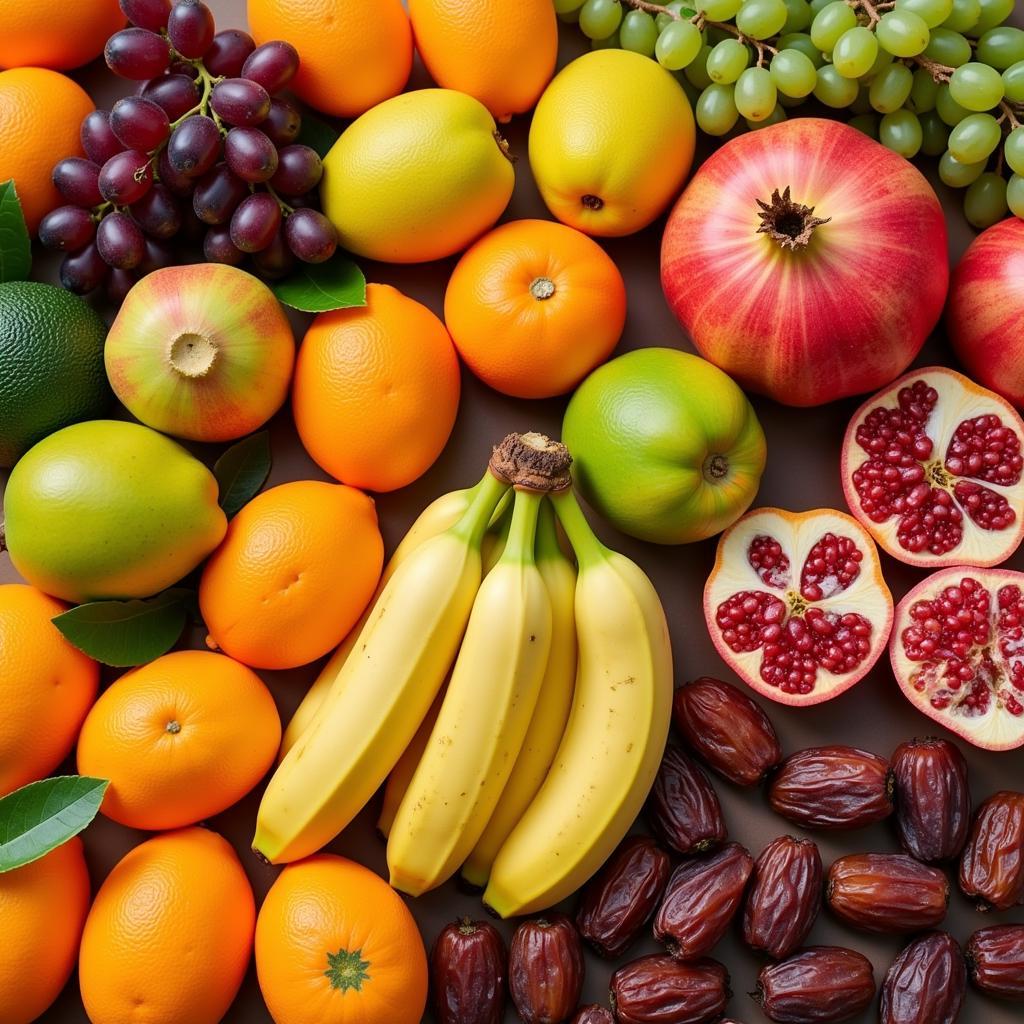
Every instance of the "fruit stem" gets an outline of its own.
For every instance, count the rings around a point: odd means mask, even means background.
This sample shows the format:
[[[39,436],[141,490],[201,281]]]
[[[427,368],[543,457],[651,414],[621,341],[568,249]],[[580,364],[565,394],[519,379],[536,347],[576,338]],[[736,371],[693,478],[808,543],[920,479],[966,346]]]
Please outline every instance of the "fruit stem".
[[[540,301],[546,300],[550,298],[555,294],[556,288],[554,283],[550,278],[543,276],[539,276],[532,281],[529,287],[529,291],[534,298]]]
[[[490,521],[495,507],[509,489],[509,484],[495,475],[489,468],[474,490],[475,492],[469,506],[462,516],[451,528],[451,533],[465,540],[473,546],[479,546]]]
[[[832,218],[819,218],[813,216],[814,208],[794,201],[791,197],[790,187],[788,185],[780,196],[778,189],[773,191],[770,202],[766,203],[759,199],[755,200],[760,208],[759,215],[762,222],[756,233],[765,233],[784,250],[799,252],[807,248],[816,228],[829,222]]]
[[[566,557],[563,551],[559,540],[554,509],[550,501],[545,501],[540,511],[536,543],[536,556],[538,561],[554,561],[561,560]]]
[[[569,489],[551,495],[551,502],[571,544],[581,567],[603,559],[608,555],[608,550],[595,535],[585,517],[573,491]]]
[[[538,491],[521,489],[516,491],[509,533],[501,558],[502,562],[509,563],[528,564],[533,562],[539,512],[544,500],[544,495]]]
[[[493,450],[489,468],[497,476],[517,488],[529,489],[546,493],[571,487],[570,467],[572,459],[564,445],[536,432],[529,432],[522,434],[514,433],[506,436]]]
[[[702,474],[707,481],[711,483],[716,483],[722,480],[728,473],[729,469],[729,465],[727,457],[719,453],[713,453],[708,455],[703,464],[702,469]]]

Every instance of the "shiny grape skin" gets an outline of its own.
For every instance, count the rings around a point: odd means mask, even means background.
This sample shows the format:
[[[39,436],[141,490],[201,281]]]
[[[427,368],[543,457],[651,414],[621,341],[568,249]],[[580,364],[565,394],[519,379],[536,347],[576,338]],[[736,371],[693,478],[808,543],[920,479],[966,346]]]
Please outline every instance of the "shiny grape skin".
[[[128,96],[116,102],[110,114],[110,126],[121,143],[125,148],[151,152],[161,145],[169,136],[170,126],[168,115],[162,107],[152,100],[141,96]]]
[[[271,101],[270,109],[266,120],[260,124],[260,128],[278,148],[291,144],[298,138],[301,128],[301,115],[296,107],[288,99],[274,97]]]
[[[117,138],[110,126],[109,111],[97,109],[91,112],[83,119],[80,131],[82,145],[89,160],[100,166],[117,153],[125,148]]]
[[[188,59],[197,59],[202,58],[212,42],[216,31],[214,17],[208,6],[200,0],[176,0],[168,18],[167,30],[172,46],[182,56]]]
[[[232,172],[245,181],[252,183],[264,182],[270,179],[278,168],[278,152],[268,137],[257,128],[234,128],[228,134],[224,143],[225,160]]]
[[[109,68],[121,77],[140,81],[154,78],[166,71],[170,62],[170,49],[166,39],[156,33],[140,28],[129,28],[116,33],[108,39],[104,51],[104,57]]]
[[[221,263],[229,265],[237,265],[245,259],[246,253],[236,247],[231,239],[230,230],[226,227],[214,227],[209,230],[204,238],[203,247],[204,255],[207,262]]]
[[[322,162],[316,151],[306,145],[296,144],[280,148],[278,152],[278,167],[271,179],[271,184],[276,191],[287,196],[301,196],[313,190],[320,182],[323,172]]]
[[[42,218],[38,230],[38,237],[41,244],[49,249],[67,252],[75,252],[83,248],[91,242],[95,235],[95,223],[89,210],[73,205],[65,205],[51,211]]]
[[[157,161],[157,173],[160,180],[174,195],[181,197],[191,196],[195,183],[192,178],[177,171],[170,165],[166,148],[161,151]]]
[[[141,95],[145,98],[151,100],[163,109],[170,121],[176,121],[192,110],[200,102],[200,94],[193,79],[185,75],[169,74],[159,77],[147,83]]]
[[[281,211],[275,199],[267,193],[259,192],[248,196],[238,207],[232,217],[230,228],[231,239],[235,246],[244,252],[255,253],[267,248],[272,242],[281,222]]]
[[[265,88],[267,92],[273,94],[284,88],[294,76],[299,67],[299,54],[292,45],[283,41],[270,41],[256,48],[245,61],[242,70],[242,76],[257,82]]]
[[[249,34],[237,29],[229,29],[218,32],[204,55],[203,62],[208,72],[212,75],[225,78],[235,78],[240,76],[245,61],[255,48],[255,42]]]
[[[104,200],[120,205],[128,205],[138,202],[150,188],[152,183],[152,167],[149,156],[144,152],[136,150],[127,150],[114,156],[104,164],[99,174],[99,190]]]
[[[157,239],[164,240],[174,237],[179,231],[182,223],[182,212],[180,202],[166,185],[155,182],[148,192],[137,202],[130,207],[129,211],[132,217],[147,236]]]
[[[92,291],[106,280],[110,269],[100,255],[94,241],[78,252],[65,257],[60,268],[60,280],[63,287],[77,294],[85,294]]]
[[[54,185],[68,203],[85,208],[90,208],[100,204],[103,200],[99,185],[100,167],[91,161],[76,157],[69,157],[61,160],[55,165],[52,174],[52,180]]]
[[[284,277],[294,268],[295,258],[287,244],[283,227],[276,232],[269,246],[253,255],[253,265],[260,276],[270,280],[276,280]]]
[[[218,164],[197,182],[193,196],[193,209],[199,220],[209,225],[221,225],[227,223],[238,206],[249,193],[249,189],[246,183],[233,174],[225,164]]]
[[[247,127],[256,126],[266,119],[270,109],[271,98],[265,89],[257,83],[243,78],[227,78],[217,84],[212,91],[210,105],[219,117],[229,125]]]
[[[198,178],[212,167],[220,155],[222,147],[222,140],[219,130],[211,118],[198,114],[187,117],[172,133],[166,149],[170,166],[180,174],[193,178]]]
[[[331,222],[320,212],[310,209],[297,209],[285,221],[284,235],[289,248],[302,262],[321,263],[331,258],[336,250],[338,242],[337,231]]]
[[[139,226],[126,214],[118,210],[105,216],[98,226],[96,236],[96,245],[102,258],[109,266],[125,270],[133,269],[141,262],[145,254],[145,239]]]
[[[120,8],[131,23],[135,26],[155,32],[159,32],[166,27],[171,5],[170,0],[120,0]]]

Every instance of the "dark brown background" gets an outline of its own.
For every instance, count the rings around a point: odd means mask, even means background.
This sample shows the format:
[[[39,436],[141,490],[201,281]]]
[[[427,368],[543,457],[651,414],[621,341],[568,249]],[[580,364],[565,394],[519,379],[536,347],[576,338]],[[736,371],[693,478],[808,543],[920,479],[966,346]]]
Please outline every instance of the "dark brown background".
[[[510,430],[538,429],[558,436],[564,401],[527,402],[501,397],[464,372],[464,389],[458,420],[449,445],[435,466],[410,488],[378,498],[378,511],[389,552],[422,507],[437,495],[476,480],[494,442]],[[755,397],[754,402],[768,437],[769,458],[757,503],[799,510],[822,506],[844,507],[838,468],[842,433],[857,403],[849,400],[812,410],[792,410]],[[888,756],[903,739],[935,732],[935,727],[904,700],[884,659],[854,690],[823,706],[801,710],[769,707],[787,752],[823,742],[853,743]],[[714,542],[661,549],[628,539],[605,527],[603,537],[645,567],[660,591],[672,629],[678,681],[709,673],[731,678],[708,639],[701,607],[702,586],[713,560]],[[619,351],[657,345],[691,348],[669,312],[659,287],[658,260],[662,221],[637,235],[605,244],[626,278],[630,311]],[[742,791],[716,779],[732,836],[756,853],[774,836],[794,829],[769,811],[758,792]],[[368,280],[390,283],[441,313],[444,288],[454,260],[412,267],[363,264]],[[209,824],[234,842],[260,900],[278,871],[260,864],[249,850],[260,790]],[[1024,751],[996,754],[967,749],[976,801],[998,788],[1019,787],[1024,783]],[[716,952],[732,973],[731,1015],[750,1024],[765,1020],[748,996],[760,965],[731,935]],[[457,916],[482,914],[479,901],[449,885],[410,903],[428,945],[444,923]],[[147,836],[99,818],[84,836],[95,886],[126,851]],[[300,448],[287,408],[273,422],[274,469],[269,483],[324,476]],[[902,944],[900,939],[860,935],[822,914],[809,941],[850,945],[872,958],[879,981]],[[519,117],[507,132],[518,161],[516,191],[504,219],[548,215],[533,184],[525,156],[529,118]],[[385,876],[383,845],[373,831],[377,801],[328,849],[357,859]],[[826,865],[846,852],[895,850],[895,842],[887,826],[848,835],[816,835]],[[263,672],[286,722],[319,667],[315,665],[289,672]],[[950,257],[955,262],[974,235],[960,213],[960,198],[936,183],[933,161],[921,160],[945,203],[951,228]],[[956,893],[946,925],[962,943],[982,924],[1024,918],[1024,912],[981,917]],[[960,1019],[967,1024],[1010,1024],[1021,1019],[1019,1009],[971,994]],[[236,1024],[270,1023],[252,971],[226,1020]],[[42,1019],[49,1024],[86,1023],[74,978],[56,1004]],[[99,65],[79,77],[105,107],[129,89]],[[925,575],[882,555],[887,579],[897,599]],[[609,967],[589,955],[585,999],[605,1003]],[[221,28],[245,26],[244,0],[210,0]],[[952,362],[943,338],[930,339],[917,365]],[[586,48],[577,28],[563,28],[562,63]],[[35,276],[55,280],[53,260],[39,257]],[[5,554],[1,557],[0,582],[16,579]],[[197,446],[197,454],[212,460],[218,451]],[[878,1019],[874,1009],[857,1019],[862,1024]],[[154,964],[154,970],[175,971],[176,964]],[[294,317],[298,338],[308,321]],[[631,955],[655,949],[650,939]],[[1024,553],[1009,564],[1024,570]],[[429,84],[420,70],[413,84]]]

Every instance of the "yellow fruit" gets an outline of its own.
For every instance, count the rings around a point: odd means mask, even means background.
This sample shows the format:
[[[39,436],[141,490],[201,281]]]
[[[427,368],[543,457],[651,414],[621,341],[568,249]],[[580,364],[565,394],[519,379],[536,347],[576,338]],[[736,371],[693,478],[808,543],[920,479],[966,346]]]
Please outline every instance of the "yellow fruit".
[[[536,182],[549,209],[559,220],[593,236],[622,236],[638,231],[659,216],[679,191],[692,164],[695,138],[694,118],[683,89],[668,71],[652,60],[631,51],[606,49],[590,52],[567,65],[550,84],[535,109],[529,137],[529,160]]]
[[[482,104],[466,94],[445,89],[425,89],[397,96],[366,112],[345,130],[325,159],[321,193],[325,213],[338,230],[342,246],[358,255],[391,263],[413,263],[443,258],[463,249],[495,223],[509,202],[514,184],[514,168],[492,116]]]

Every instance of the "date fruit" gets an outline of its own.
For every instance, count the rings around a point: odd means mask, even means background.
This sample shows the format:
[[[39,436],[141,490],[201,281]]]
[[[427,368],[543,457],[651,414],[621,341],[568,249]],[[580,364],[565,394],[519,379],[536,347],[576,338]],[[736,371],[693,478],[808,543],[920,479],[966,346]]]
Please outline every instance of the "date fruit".
[[[932,932],[914,940],[899,954],[890,967],[882,987],[879,1015],[880,1024],[956,1024],[966,993],[966,969],[963,955],[957,942],[947,932]]]
[[[714,960],[705,959],[690,963],[682,963],[663,955],[648,955],[625,965],[615,972],[611,980],[611,1003],[617,1024],[709,1024],[720,1019],[730,995],[728,974],[723,966]]]
[[[867,931],[883,933],[909,933],[936,927],[946,916],[949,899],[949,883],[944,871],[924,864],[904,854],[849,854],[835,861],[829,870],[825,896],[832,912],[848,925]]]
[[[507,957],[504,941],[496,929],[487,922],[474,922],[467,918],[444,927],[432,949],[430,959],[431,996],[437,1024],[501,1024],[504,1018]]]
[[[513,1003],[524,1024],[560,1024],[570,1018],[578,1003],[584,979],[584,966],[582,944],[573,922],[565,915],[557,913],[524,922],[517,927],[511,942],[509,964],[509,986]]]
[[[771,780],[768,795],[770,805],[777,814],[807,828],[836,829],[860,828],[882,820],[892,813],[893,807],[889,781],[889,765],[885,759],[873,753],[848,746],[837,745],[811,748],[796,753],[787,758]]]
[[[696,763],[678,747],[670,745],[666,750],[648,801],[648,813],[654,832],[670,847],[683,855],[704,852],[724,842],[727,834],[719,800],[708,778]]]
[[[975,932],[968,941],[966,953],[972,984],[986,994],[1024,1003],[1024,924],[1006,924],[987,927]]]
[[[688,745],[704,763],[720,775],[739,786],[751,786],[760,782],[782,759],[781,747],[773,725],[764,710],[737,687],[718,679],[704,676],[676,690],[673,705],[673,718],[676,726]]]
[[[817,845],[811,840],[782,836],[767,845],[755,863],[752,882],[745,903],[743,921],[743,937],[748,946],[775,959],[784,959],[797,950],[806,939],[819,913],[822,901],[823,866]]]
[[[959,875],[960,888],[967,897],[977,899],[980,909],[1005,910],[1024,902],[1024,793],[1001,790],[983,802],[976,813],[968,842],[961,860]]]
[[[609,1010],[596,1004],[590,1004],[590,1005],[582,1007],[572,1019],[572,1024],[615,1024],[613,1015]]]
[[[677,868],[669,881],[665,896],[654,920],[654,933],[658,941],[665,943],[671,956],[679,960],[694,960],[704,956],[720,941],[741,904],[745,888],[753,867],[753,860],[748,851],[737,843],[729,843],[713,855],[686,861]]]
[[[902,743],[894,753],[890,763],[897,835],[902,846],[910,855],[923,862],[933,863],[951,860],[959,856],[967,839],[971,811],[967,763],[959,749],[946,739],[926,738]]]
[[[779,1024],[835,1024],[857,1016],[873,1002],[876,989],[871,963],[860,953],[840,947],[819,946],[807,948],[785,960],[762,968],[753,997],[760,1005],[766,1016]]]
[[[625,839],[602,870],[586,887],[576,918],[577,927],[581,935],[601,956],[612,959],[620,957],[637,938],[654,913],[663,894],[671,871],[671,861],[668,854],[648,836],[632,836]]]

